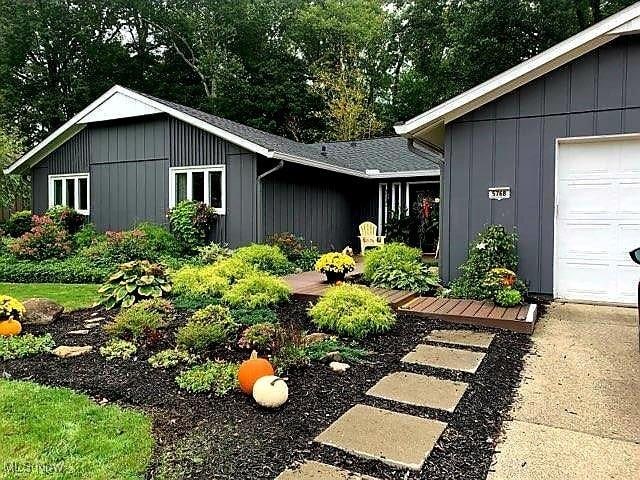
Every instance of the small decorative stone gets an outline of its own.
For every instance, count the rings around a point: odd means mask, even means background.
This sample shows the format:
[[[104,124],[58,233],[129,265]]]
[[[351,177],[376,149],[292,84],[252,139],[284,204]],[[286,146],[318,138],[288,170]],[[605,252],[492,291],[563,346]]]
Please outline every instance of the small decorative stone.
[[[98,322],[89,322],[84,324],[85,328],[90,329],[94,328],[100,325],[99,324]]]
[[[85,320],[85,323],[90,322],[100,322],[105,320],[105,318],[103,317],[93,316],[96,315],[95,313],[90,316],[93,318]]]
[[[343,373],[350,368],[350,365],[345,363],[337,362],[334,361],[329,364],[329,366],[331,370],[337,373]]]
[[[331,339],[333,337],[332,335],[320,332],[316,332],[314,333],[308,334],[303,337],[303,344],[306,346],[312,345],[312,344]]]
[[[70,358],[80,356],[88,353],[93,350],[93,346],[59,346],[52,351],[52,354],[60,358]]]
[[[32,298],[23,302],[26,311],[24,316],[21,320],[22,325],[47,325],[53,323],[61,315],[65,308],[52,300],[41,298]]]
[[[68,332],[69,335],[85,335],[89,333],[89,330],[87,329],[81,329],[77,330],[73,330]]]
[[[322,360],[325,363],[336,362],[340,362],[344,359],[339,351],[333,351],[325,354]]]

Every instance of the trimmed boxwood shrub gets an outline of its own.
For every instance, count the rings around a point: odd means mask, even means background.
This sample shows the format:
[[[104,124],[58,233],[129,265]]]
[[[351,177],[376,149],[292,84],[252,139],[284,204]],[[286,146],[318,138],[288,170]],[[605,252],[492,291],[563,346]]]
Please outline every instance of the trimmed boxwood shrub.
[[[113,321],[104,327],[105,331],[111,335],[116,337],[128,339],[138,340],[145,336],[152,336],[161,328],[165,327],[167,323],[167,318],[172,311],[172,306],[167,300],[161,299],[153,299],[140,302],[128,308],[122,310],[114,317]]]
[[[272,306],[289,299],[290,293],[290,288],[284,281],[276,277],[262,273],[254,273],[240,280],[229,288],[224,294],[222,298],[223,302],[232,307],[244,309],[254,309]]]
[[[329,288],[324,296],[308,312],[313,322],[318,328],[342,335],[359,339],[371,334],[387,331],[395,324],[396,318],[386,301],[373,293],[365,287],[356,285],[342,284]]]

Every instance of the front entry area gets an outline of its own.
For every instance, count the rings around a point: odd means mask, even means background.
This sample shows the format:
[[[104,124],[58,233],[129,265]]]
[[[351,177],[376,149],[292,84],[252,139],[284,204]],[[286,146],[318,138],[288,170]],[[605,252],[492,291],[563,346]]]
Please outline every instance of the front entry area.
[[[568,300],[628,304],[635,304],[637,300],[637,285],[640,278],[640,266],[634,264],[629,257],[630,250],[640,247],[640,135],[622,135],[608,137],[559,140],[556,159],[556,188],[554,297]]]

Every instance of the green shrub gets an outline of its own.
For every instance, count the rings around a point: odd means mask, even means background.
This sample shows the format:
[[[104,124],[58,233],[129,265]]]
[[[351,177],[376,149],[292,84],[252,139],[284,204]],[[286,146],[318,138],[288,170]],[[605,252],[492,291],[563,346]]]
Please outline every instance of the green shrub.
[[[383,332],[388,330],[395,324],[395,316],[387,302],[364,287],[355,285],[343,284],[329,288],[324,296],[309,310],[309,314],[317,327],[343,335],[356,338],[362,338],[370,334]]]
[[[246,309],[240,309],[231,309],[231,313],[236,323],[243,325],[253,325],[259,323],[277,323],[278,319],[274,311],[268,308]]]
[[[149,357],[148,362],[152,368],[169,368],[174,367],[180,364],[185,364],[190,365],[198,361],[199,357],[188,352],[176,349],[166,349],[168,350],[163,350]]]
[[[312,361],[318,361],[323,360],[328,353],[334,352],[338,352],[344,361],[353,363],[361,360],[368,355],[367,351],[358,347],[355,345],[346,345],[337,339],[332,338],[313,343],[306,347],[307,354]]]
[[[214,346],[225,343],[236,330],[237,326],[226,309],[216,305],[212,305],[196,312],[186,325],[180,328],[176,335],[176,339],[178,346],[191,352],[200,353],[204,352]]]
[[[106,240],[105,236],[97,231],[95,227],[92,223],[85,223],[73,236],[73,242],[77,249],[82,249],[87,248],[95,243]]]
[[[180,388],[193,393],[211,392],[218,396],[222,396],[226,394],[237,387],[238,383],[237,379],[238,365],[230,362],[210,362],[193,367],[179,374],[176,378],[176,382]]]
[[[235,308],[250,309],[264,308],[275,305],[281,302],[288,300],[290,293],[290,288],[283,280],[264,273],[255,273],[240,280],[229,288],[223,295],[223,302]]]
[[[228,281],[219,274],[218,270],[213,268],[215,266],[193,266],[187,265],[172,274],[171,277],[173,284],[173,293],[177,296],[189,300],[198,302],[204,300],[210,300],[220,298],[229,285]]]
[[[496,304],[502,307],[513,307],[519,305],[523,303],[523,297],[520,291],[513,288],[505,288],[497,292],[494,300]]]
[[[106,232],[106,243],[95,245],[99,248],[103,250],[97,253],[106,263],[116,264],[139,260],[146,260],[152,262],[156,262],[159,257],[158,253],[151,248],[150,240],[146,233],[139,229],[124,231],[110,231]]]
[[[364,263],[363,278],[368,282],[373,282],[376,273],[384,270],[388,271],[393,267],[397,265],[414,265],[421,260],[422,255],[420,249],[411,247],[401,243],[390,243],[380,247],[369,250],[364,256]]]
[[[159,257],[164,256],[178,256],[181,250],[181,246],[176,239],[164,225],[155,224],[150,222],[143,222],[136,225],[136,229],[144,233],[146,238],[148,248],[151,252]]]
[[[318,249],[312,243],[307,241],[302,237],[289,232],[284,232],[271,235],[266,239],[266,244],[278,247],[289,261],[295,265],[299,269],[303,271],[309,271],[313,270],[315,263],[320,256]]]
[[[52,259],[39,261],[27,260],[19,260],[11,255],[0,255],[0,281],[15,283],[102,283],[112,273],[109,268],[93,264],[90,260],[78,255],[62,259]]]
[[[48,209],[45,215],[65,230],[68,234],[73,235],[79,231],[85,222],[87,218],[86,216],[79,213],[72,208],[65,206],[55,206]]]
[[[33,228],[9,244],[9,251],[18,259],[39,260],[68,257],[72,251],[72,242],[70,237],[66,230],[49,218],[45,216],[33,216]]]
[[[281,328],[277,324],[269,323],[257,323],[248,327],[244,330],[238,343],[238,347],[242,348],[261,351],[261,352],[273,350],[277,344],[282,332]]]
[[[305,348],[297,343],[292,342],[288,342],[280,348],[276,355],[273,357],[272,362],[278,372],[282,373],[294,368],[300,368],[309,365],[310,359]]]
[[[100,354],[108,360],[112,360],[117,358],[127,360],[131,358],[137,351],[136,345],[131,342],[124,340],[115,339],[108,342],[99,349]]]
[[[516,233],[508,233],[502,225],[490,225],[484,231],[479,233],[474,241],[470,245],[467,259],[459,268],[461,275],[451,283],[449,296],[457,298],[466,298],[479,300],[490,299],[494,292],[484,285],[485,278],[490,270],[499,267],[517,271],[518,259],[517,247],[518,237]]]
[[[51,351],[56,344],[50,334],[46,334],[38,337],[28,333],[23,335],[6,337],[0,336],[0,359],[5,360],[9,360],[27,357],[43,353],[47,353]]]
[[[260,244],[254,244],[239,248],[233,253],[233,258],[241,260],[245,262],[259,270],[276,276],[285,275],[293,272],[294,268],[279,248],[275,246]]]
[[[193,251],[199,246],[204,245],[205,241],[213,226],[214,220],[218,217],[214,209],[201,202],[187,201],[182,201],[169,211],[168,215],[170,227],[173,234],[186,251]]]
[[[198,257],[200,261],[204,264],[212,264],[225,259],[230,258],[234,251],[225,244],[210,243],[212,244],[197,248],[198,253]]]
[[[8,235],[14,238],[17,238],[30,231],[33,226],[33,216],[31,211],[20,211],[12,214],[7,222],[4,224],[3,229]]]
[[[221,277],[226,279],[228,284],[231,284],[252,274],[256,273],[256,268],[249,263],[239,258],[233,257],[227,259],[221,260],[210,266],[212,272]]]
[[[380,262],[377,268],[371,276],[371,285],[378,287],[411,291],[422,293],[428,293],[440,287],[437,271],[435,271],[419,260],[404,260],[393,263],[387,262]]]
[[[114,317],[113,321],[104,327],[105,331],[111,335],[118,337],[131,338],[138,340],[145,336],[153,335],[161,328],[167,326],[167,317],[172,313],[172,306],[167,300],[161,299],[152,299],[142,301],[128,308],[123,309]]]
[[[234,322],[228,308],[222,305],[212,304],[198,310],[192,315],[191,319],[195,321],[202,322],[226,324],[233,324]]]
[[[163,266],[142,260],[129,262],[121,265],[116,273],[109,277],[98,291],[101,295],[99,303],[109,310],[118,304],[125,308],[129,307],[138,301],[151,298],[157,298],[167,294],[172,291],[171,284],[167,277]]]

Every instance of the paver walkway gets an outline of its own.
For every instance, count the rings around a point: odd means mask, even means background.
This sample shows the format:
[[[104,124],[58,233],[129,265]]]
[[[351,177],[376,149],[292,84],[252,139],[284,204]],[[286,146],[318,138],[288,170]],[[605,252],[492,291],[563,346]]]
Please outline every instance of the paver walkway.
[[[637,310],[621,308],[568,304],[554,304],[542,319],[533,337],[535,353],[527,358],[518,400],[511,409],[512,422],[505,422],[505,435],[496,450],[495,461],[489,480],[566,480],[599,479],[640,480],[640,356],[638,349]]]
[[[446,423],[433,419],[415,416],[361,404],[356,404],[316,437],[315,441],[363,458],[377,460],[393,467],[403,469],[420,470],[446,427]],[[408,372],[395,372],[384,377],[368,391],[368,395],[420,407],[426,407],[453,412],[466,390],[467,384]],[[489,348],[494,335],[480,332],[471,332],[463,330],[436,330],[424,339],[428,341],[451,344],[450,348],[436,345],[422,344],[402,359],[447,369],[475,372],[485,354],[457,347]],[[315,462],[306,462],[301,466],[289,468],[279,476],[277,480],[313,480],[322,478],[340,480],[350,478],[370,478]]]

